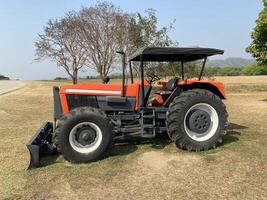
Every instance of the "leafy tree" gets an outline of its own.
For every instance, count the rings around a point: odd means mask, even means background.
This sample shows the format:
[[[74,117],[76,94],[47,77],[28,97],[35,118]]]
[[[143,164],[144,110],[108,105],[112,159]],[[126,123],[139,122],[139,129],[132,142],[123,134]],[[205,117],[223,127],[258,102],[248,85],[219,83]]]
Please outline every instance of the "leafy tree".
[[[150,9],[146,10],[146,15],[141,15],[140,13],[136,13],[129,15],[129,19],[127,31],[127,37],[124,42],[124,49],[127,54],[130,55],[138,49],[142,47],[149,46],[156,46],[160,47],[173,46],[177,46],[178,44],[177,42],[170,39],[168,33],[173,27],[173,23],[176,21],[171,22],[169,26],[164,26],[158,29],[158,19],[156,15],[156,10],[150,8]],[[164,64],[155,63],[151,63],[145,66],[148,68],[152,68],[151,71],[156,66],[160,66],[162,67],[166,65]],[[134,68],[137,73],[139,72],[139,65],[133,65]]]
[[[254,29],[251,34],[252,40],[252,44],[251,42],[250,46],[245,50],[249,53],[256,59],[259,64],[267,64],[267,0],[263,0],[263,4],[264,6],[263,10],[259,13],[259,16],[257,20],[256,21],[256,25]]]
[[[38,35],[38,39],[35,43],[36,51],[36,60],[49,59],[56,62],[58,66],[63,68],[70,76],[75,84],[77,83],[78,75],[78,71],[84,67],[86,62],[87,62],[87,58],[85,53],[85,49],[81,48],[79,40],[78,31],[78,23],[77,16],[73,13],[68,13],[65,17],[59,20],[49,20],[49,21],[44,28],[44,33]]]
[[[158,19],[156,15],[156,10],[149,8],[151,9],[145,10],[146,16],[143,16],[139,13],[135,13],[131,15],[130,16],[128,30],[128,40],[127,42],[129,53],[133,53],[135,51],[139,48],[146,46],[161,46],[159,47],[169,46],[177,44],[176,42],[172,41],[168,35],[169,29],[170,31],[173,27],[174,20],[169,26],[163,26],[162,28],[158,29]]]

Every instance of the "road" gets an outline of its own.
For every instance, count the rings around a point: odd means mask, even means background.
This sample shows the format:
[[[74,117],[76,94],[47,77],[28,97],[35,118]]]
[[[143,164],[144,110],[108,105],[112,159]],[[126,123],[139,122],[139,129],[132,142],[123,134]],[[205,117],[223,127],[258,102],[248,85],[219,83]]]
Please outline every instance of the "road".
[[[8,80],[1,80],[0,83],[0,95],[7,93],[20,88],[24,86],[25,84],[24,82],[20,81],[15,81],[11,80],[7,81]]]

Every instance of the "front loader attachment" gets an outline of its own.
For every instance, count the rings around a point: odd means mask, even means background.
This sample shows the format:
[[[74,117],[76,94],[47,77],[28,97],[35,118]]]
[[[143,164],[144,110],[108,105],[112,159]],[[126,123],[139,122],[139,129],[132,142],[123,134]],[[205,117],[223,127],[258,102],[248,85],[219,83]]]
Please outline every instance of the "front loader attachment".
[[[30,153],[30,163],[28,169],[36,168],[36,167],[40,166],[40,158],[46,155],[56,154],[58,152],[52,143],[53,122],[45,122],[41,127],[33,136],[27,144],[28,145],[26,145]]]

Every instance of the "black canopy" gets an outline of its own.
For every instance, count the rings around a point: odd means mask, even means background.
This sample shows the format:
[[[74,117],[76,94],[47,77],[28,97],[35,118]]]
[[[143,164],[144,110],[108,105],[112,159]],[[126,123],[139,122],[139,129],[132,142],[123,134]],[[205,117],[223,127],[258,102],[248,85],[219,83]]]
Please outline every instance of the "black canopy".
[[[190,48],[170,47],[145,47],[138,49],[134,54],[129,57],[129,61],[140,61],[142,56],[143,61],[172,61],[170,62],[177,61],[183,61],[185,62],[192,61],[200,59],[203,59],[209,56],[220,54],[223,54],[224,52],[223,50],[208,48]]]

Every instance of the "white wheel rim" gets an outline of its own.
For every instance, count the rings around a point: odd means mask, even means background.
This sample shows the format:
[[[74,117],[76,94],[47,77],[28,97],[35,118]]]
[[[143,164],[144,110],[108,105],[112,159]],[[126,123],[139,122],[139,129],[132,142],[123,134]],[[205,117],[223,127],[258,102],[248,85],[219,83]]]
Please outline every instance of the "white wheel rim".
[[[208,140],[213,136],[214,136],[218,128],[219,124],[219,118],[216,110],[210,105],[206,103],[200,103],[193,105],[186,113],[184,119],[184,128],[188,136],[192,139],[199,142]],[[209,129],[203,133],[197,133],[189,129],[186,122],[186,119],[190,111],[194,109],[198,109],[206,112],[209,114],[211,122],[210,125]]]
[[[92,152],[96,150],[100,145],[102,141],[102,132],[100,128],[95,124],[91,122],[82,122],[74,126],[70,132],[69,137],[69,142],[72,148],[76,151],[83,154],[87,154]],[[85,126],[89,126],[93,129],[94,129],[96,134],[95,141],[88,145],[83,146],[83,145],[79,143],[76,139],[76,134],[78,129],[82,127],[87,127]]]

